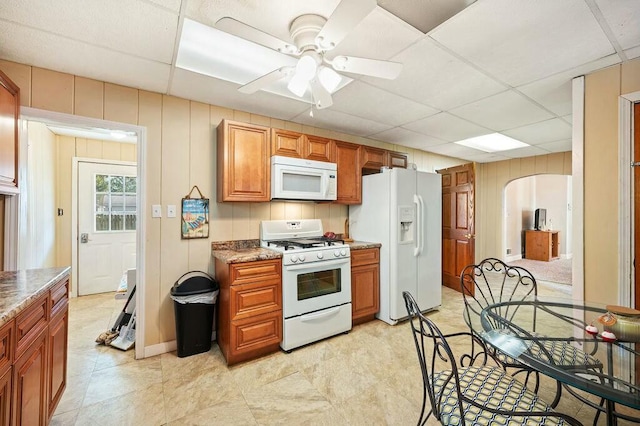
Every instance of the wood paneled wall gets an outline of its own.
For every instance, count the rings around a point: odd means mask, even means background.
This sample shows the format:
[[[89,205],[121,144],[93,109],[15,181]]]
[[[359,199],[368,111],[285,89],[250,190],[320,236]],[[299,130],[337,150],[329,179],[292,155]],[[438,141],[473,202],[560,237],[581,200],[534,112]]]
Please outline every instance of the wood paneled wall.
[[[212,200],[210,219],[210,239],[180,240],[180,218],[151,219],[149,210],[144,231],[146,242],[145,265],[145,345],[150,346],[175,340],[173,304],[168,295],[172,285],[183,273],[192,270],[212,270],[210,241],[258,238],[258,225],[261,220],[270,219],[321,218],[325,229],[342,232],[348,213],[347,206],[326,204],[277,202],[253,204],[239,203],[215,203],[215,127],[224,118],[301,131],[305,133],[406,152],[410,162],[415,162],[420,170],[430,171],[462,163],[463,161],[404,147],[239,111],[89,79],[58,72],[0,60],[0,67],[21,89],[21,105],[48,110],[144,126],[147,130],[147,139],[145,172],[147,205],[162,204],[166,215],[166,204],[178,205],[194,184]],[[60,157],[68,154],[59,152]]]
[[[571,175],[571,152],[566,152],[539,156],[488,163],[476,164],[476,208],[475,212],[476,228],[476,234],[475,257],[477,261],[490,257],[504,259],[506,255],[505,238],[503,234],[504,208],[504,194],[506,185],[511,181],[518,178],[540,174],[550,174]]]

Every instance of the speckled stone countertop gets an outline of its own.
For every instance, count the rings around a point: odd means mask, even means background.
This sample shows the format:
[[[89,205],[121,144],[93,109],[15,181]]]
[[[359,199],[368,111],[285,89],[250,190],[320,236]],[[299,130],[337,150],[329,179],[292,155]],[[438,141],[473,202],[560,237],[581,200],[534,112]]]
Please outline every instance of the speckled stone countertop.
[[[381,247],[381,243],[376,243],[360,241],[352,241],[354,242],[349,242],[348,245],[349,245],[351,250],[356,250],[374,248],[379,248]]]
[[[51,285],[55,283],[66,274],[70,272],[71,267],[64,267],[62,268],[53,268],[37,269],[17,271],[0,271],[0,327],[13,318],[20,312],[29,306],[30,302],[37,298],[47,291]]]
[[[259,240],[239,240],[237,241],[212,242],[212,253],[215,258],[229,264],[234,263],[240,263],[256,261],[282,258],[282,254],[276,251],[259,247]]]

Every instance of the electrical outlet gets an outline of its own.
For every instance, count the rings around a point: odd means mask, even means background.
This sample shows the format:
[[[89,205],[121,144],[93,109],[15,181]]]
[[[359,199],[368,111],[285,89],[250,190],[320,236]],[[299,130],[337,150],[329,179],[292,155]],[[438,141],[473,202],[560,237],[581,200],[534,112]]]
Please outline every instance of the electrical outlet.
[[[176,206],[174,205],[167,205],[167,217],[170,218],[175,218],[176,216]]]
[[[161,205],[152,205],[152,217],[155,218],[161,218],[162,216],[162,212]]]

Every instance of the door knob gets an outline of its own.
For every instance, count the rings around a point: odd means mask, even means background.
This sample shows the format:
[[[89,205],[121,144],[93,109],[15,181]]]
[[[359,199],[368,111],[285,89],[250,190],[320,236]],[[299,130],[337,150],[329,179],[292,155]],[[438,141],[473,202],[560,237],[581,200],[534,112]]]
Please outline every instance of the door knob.
[[[89,237],[88,238],[88,233],[82,233],[80,237],[80,242],[83,243],[88,243]]]
[[[474,238],[475,236],[475,235],[468,233],[464,235],[465,238],[470,239]]]

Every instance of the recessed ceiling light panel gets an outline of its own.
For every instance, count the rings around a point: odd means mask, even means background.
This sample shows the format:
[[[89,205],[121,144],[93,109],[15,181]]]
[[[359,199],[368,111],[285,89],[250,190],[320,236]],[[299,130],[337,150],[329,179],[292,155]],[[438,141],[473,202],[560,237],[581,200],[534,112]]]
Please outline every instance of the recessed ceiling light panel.
[[[492,133],[455,142],[457,144],[480,150],[486,152],[497,152],[526,147],[530,145],[499,133]]]

